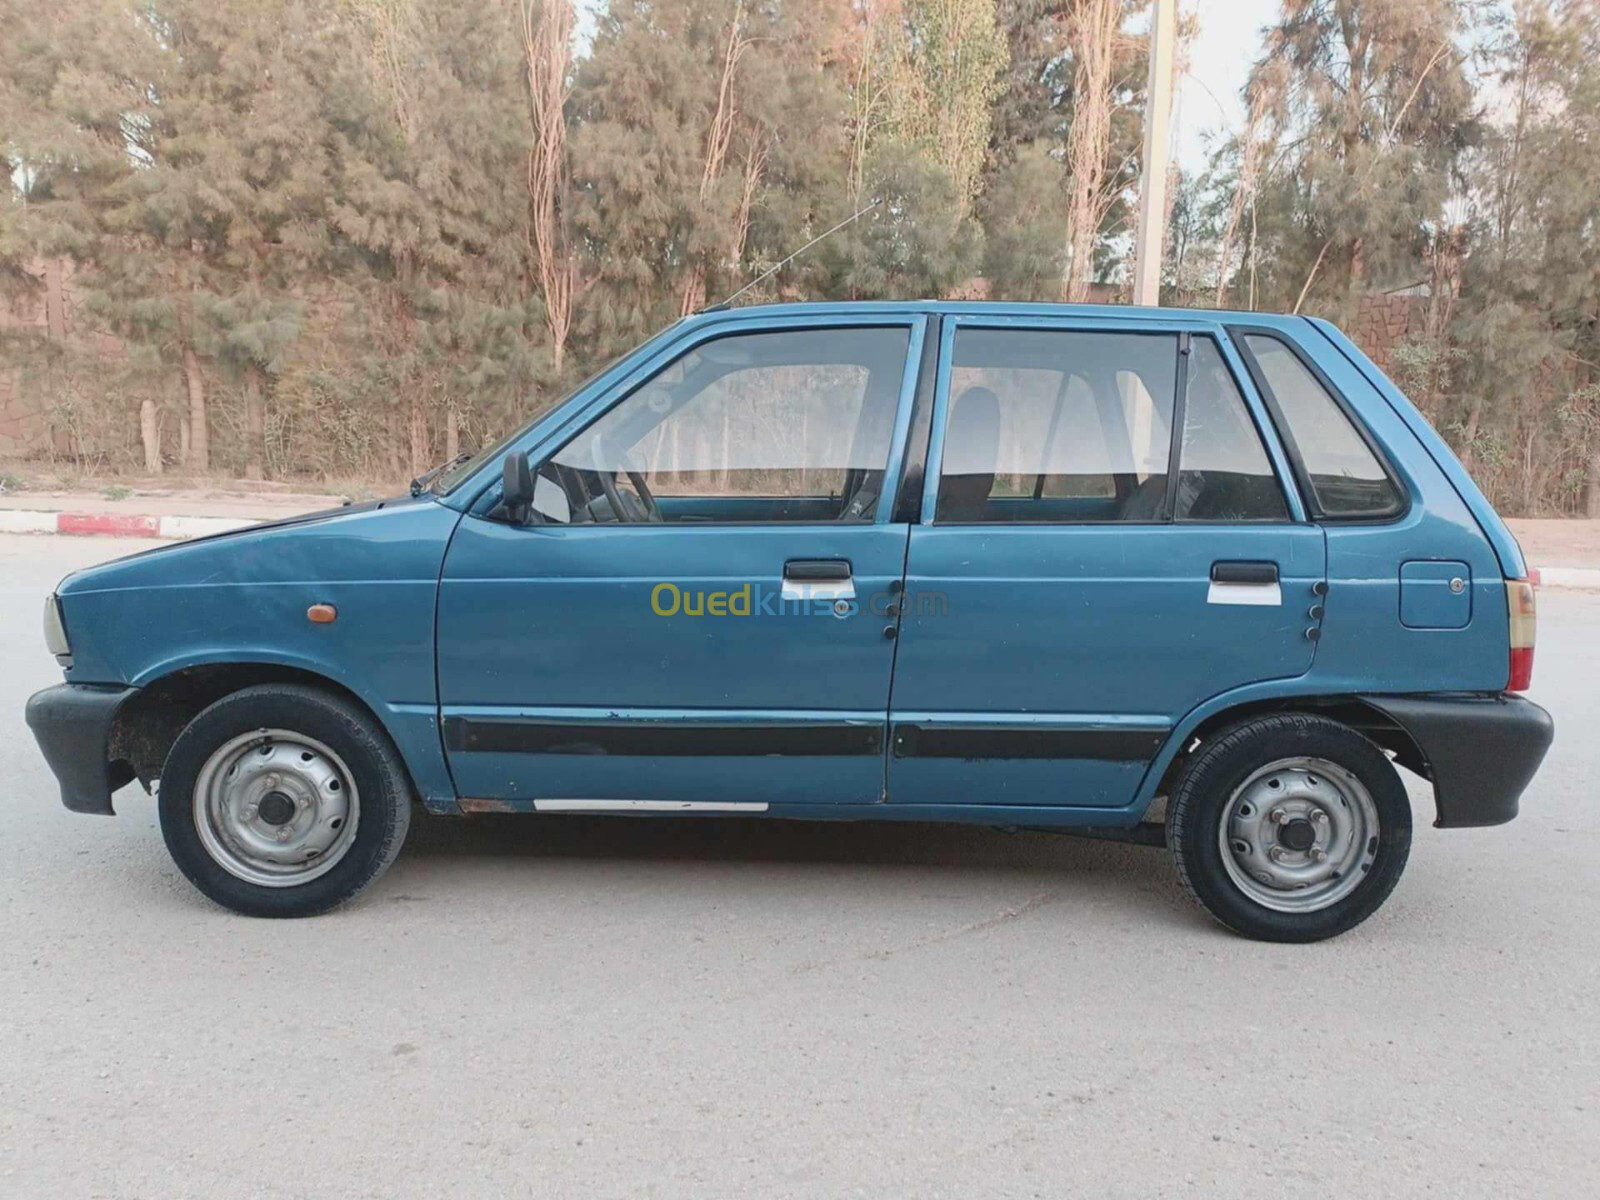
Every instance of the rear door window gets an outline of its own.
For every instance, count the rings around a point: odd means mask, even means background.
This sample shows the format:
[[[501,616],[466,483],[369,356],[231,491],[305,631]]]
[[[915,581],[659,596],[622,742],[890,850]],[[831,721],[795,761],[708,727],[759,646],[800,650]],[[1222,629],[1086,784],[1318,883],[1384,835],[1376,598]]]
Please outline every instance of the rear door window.
[[[1163,519],[1179,341],[1175,334],[1131,334],[1046,330],[963,329],[957,335],[952,365],[935,523],[1034,523],[1147,522]]]
[[[1249,333],[1243,339],[1273,404],[1283,433],[1300,460],[1319,515],[1327,518],[1366,519],[1395,515],[1405,508],[1404,497],[1377,455],[1334,396],[1286,343],[1273,336]]]
[[[1202,336],[1192,339],[1183,422],[1184,428],[1175,519],[1214,522],[1287,520],[1289,516],[1284,496],[1257,428],[1214,339]]]

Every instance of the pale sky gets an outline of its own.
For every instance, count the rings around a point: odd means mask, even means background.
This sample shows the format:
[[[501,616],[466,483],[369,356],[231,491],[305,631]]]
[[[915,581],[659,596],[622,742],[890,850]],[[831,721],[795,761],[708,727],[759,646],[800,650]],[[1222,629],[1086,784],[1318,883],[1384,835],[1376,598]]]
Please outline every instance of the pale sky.
[[[1212,157],[1211,148],[1220,143],[1222,133],[1235,131],[1243,126],[1245,113],[1241,94],[1250,69],[1261,50],[1261,30],[1278,16],[1281,0],[1178,0],[1181,15],[1198,14],[1199,28],[1189,50],[1187,71],[1176,96],[1174,152],[1182,169],[1193,174],[1203,170]]]

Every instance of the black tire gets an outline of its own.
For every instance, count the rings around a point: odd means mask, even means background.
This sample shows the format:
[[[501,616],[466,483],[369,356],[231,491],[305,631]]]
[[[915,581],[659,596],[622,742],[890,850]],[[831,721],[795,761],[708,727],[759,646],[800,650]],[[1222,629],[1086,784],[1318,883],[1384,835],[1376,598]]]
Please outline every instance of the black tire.
[[[1361,923],[1383,904],[1400,878],[1408,858],[1412,834],[1412,816],[1404,785],[1383,750],[1355,730],[1324,717],[1294,712],[1246,720],[1205,740],[1183,767],[1169,796],[1166,834],[1183,886],[1217,921],[1237,933],[1255,939],[1278,942],[1313,942],[1336,936]],[[1280,759],[1322,758],[1352,773],[1370,794],[1379,816],[1376,853],[1357,888],[1325,908],[1302,912],[1280,912],[1253,899],[1233,880],[1224,864],[1218,829],[1237,790],[1259,769]]]
[[[412,790],[403,762],[387,735],[368,713],[346,699],[313,687],[291,684],[266,684],[247,688],[214,702],[188,724],[169,751],[159,784],[159,814],[165,842],[180,871],[204,894],[222,906],[245,915],[278,918],[310,916],[327,911],[363,891],[390,867],[405,840],[411,815]],[[355,835],[341,859],[324,874],[295,886],[267,886],[240,879],[209,853],[197,829],[193,800],[197,780],[207,760],[228,741],[267,728],[286,730],[313,738],[341,757],[358,791],[360,806]]]

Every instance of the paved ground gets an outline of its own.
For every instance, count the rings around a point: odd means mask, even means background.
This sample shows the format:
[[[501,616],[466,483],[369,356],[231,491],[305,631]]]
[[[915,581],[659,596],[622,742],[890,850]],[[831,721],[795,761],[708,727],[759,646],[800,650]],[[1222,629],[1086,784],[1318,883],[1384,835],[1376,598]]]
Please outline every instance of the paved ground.
[[[0,771],[9,783],[0,834],[0,1197],[219,1197],[1001,1197],[1582,1197],[1600,1186],[1600,746],[1589,730],[1600,715],[1600,595],[1544,592],[1536,697],[1555,711],[1561,734],[1520,820],[1505,829],[1436,833],[1423,806],[1409,872],[1383,913],[1352,934],[1319,947],[1273,947],[1220,932],[1182,898],[1164,853],[1053,838],[937,828],[493,818],[421,824],[393,872],[357,904],[313,922],[275,923],[234,918],[203,901],[168,863],[149,798],[127,792],[116,820],[67,815],[20,718],[25,695],[57,678],[38,638],[39,599],[65,570],[139,544],[0,537]]]

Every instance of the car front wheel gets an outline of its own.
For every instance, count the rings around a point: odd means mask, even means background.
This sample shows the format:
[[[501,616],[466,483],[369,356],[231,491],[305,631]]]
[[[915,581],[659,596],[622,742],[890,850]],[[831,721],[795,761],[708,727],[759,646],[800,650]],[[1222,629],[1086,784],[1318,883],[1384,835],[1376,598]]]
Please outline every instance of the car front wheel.
[[[159,788],[159,810],[164,839],[177,865],[197,888],[219,904],[249,916],[305,917],[328,910],[362,891],[385,871],[399,852],[410,822],[411,790],[402,762],[386,734],[367,713],[340,696],[302,685],[272,684],[247,688],[215,702],[190,721],[169,752]]]
[[[1396,885],[1408,858],[1412,832],[1411,810],[1403,785],[1384,752],[1360,733],[1335,721],[1311,714],[1281,714],[1244,721],[1203,742],[1180,772],[1168,805],[1168,837],[1184,887],[1222,924],[1248,937],[1283,942],[1315,942],[1345,932],[1376,912]]]

